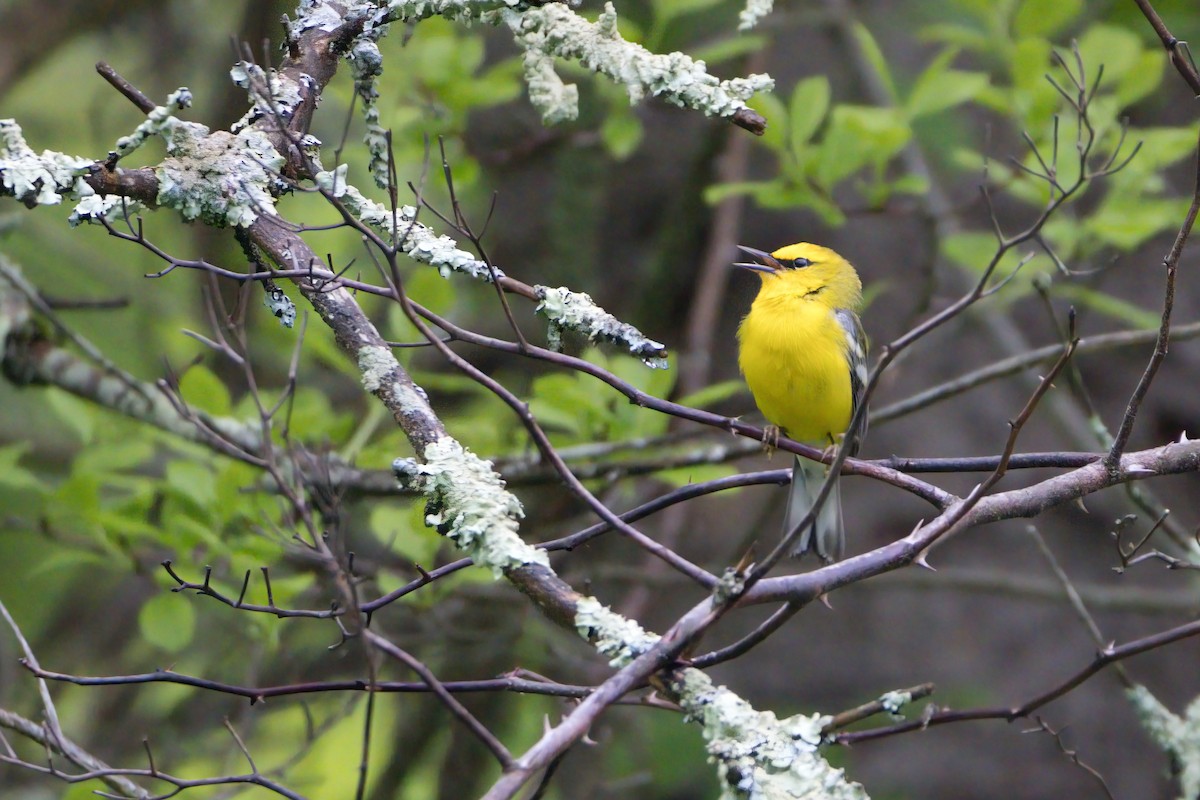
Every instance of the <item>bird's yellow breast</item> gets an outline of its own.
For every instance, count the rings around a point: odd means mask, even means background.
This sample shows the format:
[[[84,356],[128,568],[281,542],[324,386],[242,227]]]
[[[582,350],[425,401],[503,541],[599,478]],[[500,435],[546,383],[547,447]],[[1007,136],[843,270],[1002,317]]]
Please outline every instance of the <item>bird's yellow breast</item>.
[[[739,328],[739,365],[758,407],[768,421],[782,429],[791,438],[827,446],[849,425],[853,404],[845,335],[831,308],[814,300],[797,297],[760,295]]]

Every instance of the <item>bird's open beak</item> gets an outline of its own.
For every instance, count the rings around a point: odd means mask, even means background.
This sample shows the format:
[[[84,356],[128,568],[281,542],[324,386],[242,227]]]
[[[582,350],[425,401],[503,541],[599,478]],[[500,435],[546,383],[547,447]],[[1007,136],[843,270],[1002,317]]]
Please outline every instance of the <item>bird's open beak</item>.
[[[755,260],[754,262],[735,262],[733,266],[766,273],[773,273],[783,268],[782,264],[769,253],[746,246],[738,245],[738,249]]]

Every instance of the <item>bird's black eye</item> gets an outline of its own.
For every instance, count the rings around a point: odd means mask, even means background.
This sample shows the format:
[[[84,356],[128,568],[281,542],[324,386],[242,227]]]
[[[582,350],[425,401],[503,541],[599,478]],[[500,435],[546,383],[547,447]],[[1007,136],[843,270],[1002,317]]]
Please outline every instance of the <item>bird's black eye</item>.
[[[806,258],[802,257],[796,257],[792,262],[792,268],[803,268],[809,266],[814,262]]]

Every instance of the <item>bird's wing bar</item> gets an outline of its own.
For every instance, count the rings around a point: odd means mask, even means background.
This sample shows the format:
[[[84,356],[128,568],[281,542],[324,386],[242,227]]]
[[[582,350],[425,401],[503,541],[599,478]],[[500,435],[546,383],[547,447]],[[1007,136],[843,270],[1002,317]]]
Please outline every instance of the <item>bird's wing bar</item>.
[[[837,309],[834,313],[837,321],[841,327],[846,339],[846,354],[851,382],[852,400],[852,415],[856,413],[863,399],[868,375],[867,359],[868,341],[859,317],[854,312],[847,309]],[[867,425],[865,420],[850,445],[849,455],[855,455],[866,433]]]

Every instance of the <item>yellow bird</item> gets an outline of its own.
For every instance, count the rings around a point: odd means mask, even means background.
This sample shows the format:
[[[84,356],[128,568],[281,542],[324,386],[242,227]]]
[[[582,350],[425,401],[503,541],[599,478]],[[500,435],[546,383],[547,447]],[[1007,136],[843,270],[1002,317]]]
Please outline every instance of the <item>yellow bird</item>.
[[[801,242],[768,253],[744,246],[738,248],[755,260],[734,265],[759,272],[761,286],[749,312],[738,327],[739,365],[757,405],[768,421],[792,439],[826,447],[840,442],[862,398],[867,378],[865,333],[857,313],[861,305],[861,281],[852,265],[832,249]],[[793,555],[813,550],[826,563],[841,558],[845,538],[837,483],[811,525],[801,534]],[[812,507],[827,471],[824,464],[796,457],[785,520],[784,536],[789,534]],[[847,444],[851,456],[857,452],[865,427]]]

